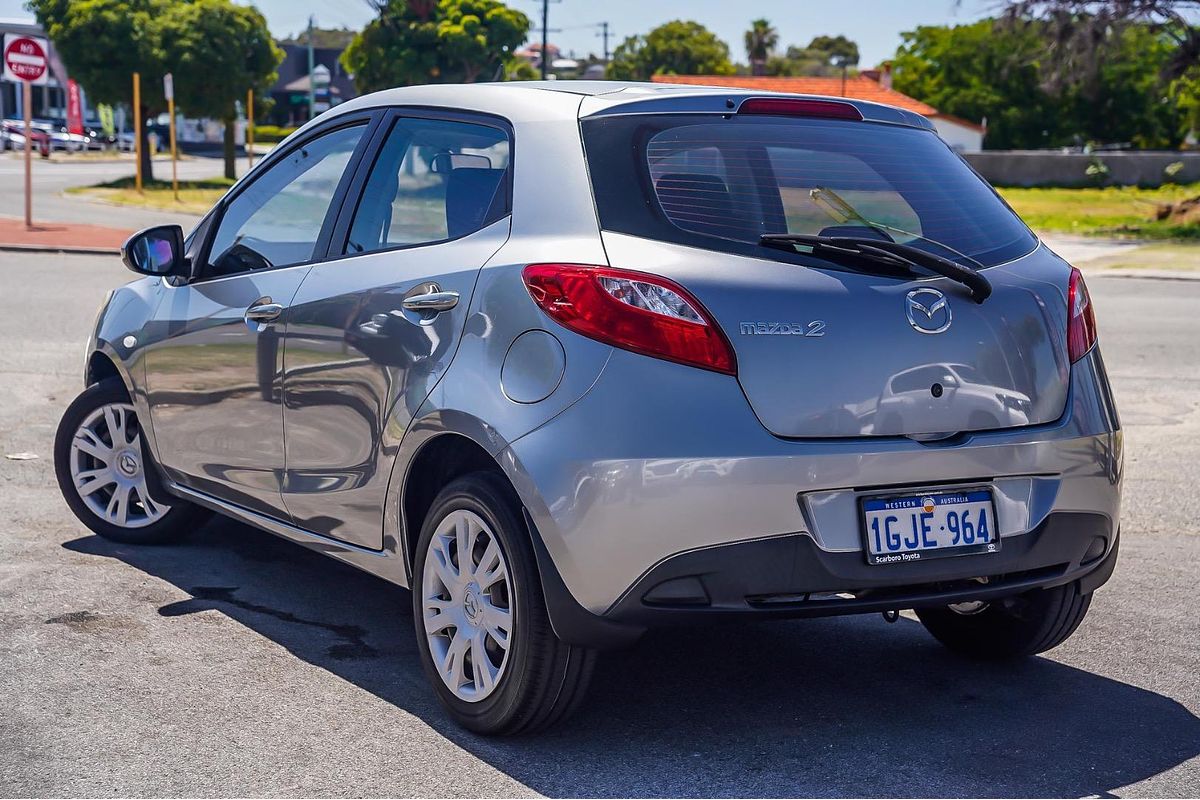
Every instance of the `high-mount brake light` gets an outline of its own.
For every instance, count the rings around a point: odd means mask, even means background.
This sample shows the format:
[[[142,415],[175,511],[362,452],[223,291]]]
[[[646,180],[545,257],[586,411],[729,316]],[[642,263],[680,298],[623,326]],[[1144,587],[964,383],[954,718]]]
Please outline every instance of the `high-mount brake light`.
[[[763,115],[786,116],[819,117],[860,121],[864,119],[860,111],[852,104],[839,101],[823,100],[764,97],[748,99],[742,102],[737,111],[738,115]]]
[[[523,279],[531,296],[538,306],[558,323],[577,333],[620,348],[650,356],[731,375],[736,375],[736,363],[732,348],[720,328],[699,302],[681,286],[663,277],[627,270],[575,264],[530,264],[523,270]]]
[[[1069,358],[1072,363],[1078,361],[1093,347],[1097,340],[1097,328],[1093,304],[1081,272],[1076,268],[1072,268],[1069,281],[1068,294],[1068,320],[1067,335]]]

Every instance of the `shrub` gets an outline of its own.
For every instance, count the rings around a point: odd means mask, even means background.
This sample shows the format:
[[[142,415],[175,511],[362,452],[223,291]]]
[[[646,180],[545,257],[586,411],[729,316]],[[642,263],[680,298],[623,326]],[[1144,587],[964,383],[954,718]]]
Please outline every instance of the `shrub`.
[[[254,125],[254,139],[255,143],[272,144],[277,143],[281,141],[297,129],[294,127],[284,127],[273,125]]]

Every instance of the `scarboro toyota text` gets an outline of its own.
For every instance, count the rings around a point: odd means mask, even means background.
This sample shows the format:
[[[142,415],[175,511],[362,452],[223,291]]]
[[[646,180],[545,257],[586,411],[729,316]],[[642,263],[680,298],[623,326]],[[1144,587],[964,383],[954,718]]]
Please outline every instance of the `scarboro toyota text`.
[[[1015,659],[1052,649],[1074,633],[1118,560],[1123,437],[1098,344],[1094,310],[1081,273],[1047,248],[920,115],[863,101],[689,86],[562,81],[407,87],[358,97],[319,115],[262,158],[187,235],[176,225],[146,229],[125,243],[124,263],[141,276],[106,298],[87,346],[83,391],[63,415],[54,449],[57,478],[69,507],[94,532],[122,543],[157,544],[186,534],[212,511],[245,522],[410,589],[419,657],[432,689],[452,719],[475,732],[509,735],[549,727],[581,705],[598,650],[628,645],[660,625],[912,611],[946,648],[977,659]],[[363,613],[408,615],[405,607]]]

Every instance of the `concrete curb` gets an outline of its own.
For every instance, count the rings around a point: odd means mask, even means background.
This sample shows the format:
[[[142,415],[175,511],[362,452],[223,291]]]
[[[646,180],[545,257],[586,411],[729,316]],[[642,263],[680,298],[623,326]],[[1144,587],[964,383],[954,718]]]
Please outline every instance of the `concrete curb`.
[[[1085,264],[1081,269],[1087,278],[1112,278],[1158,280],[1173,281],[1200,281],[1200,271],[1142,270],[1114,269],[1088,269]]]
[[[120,248],[110,248],[84,247],[60,245],[21,244],[7,243],[0,243],[0,251],[7,252],[30,253],[55,253],[75,255],[89,255],[120,256]]]

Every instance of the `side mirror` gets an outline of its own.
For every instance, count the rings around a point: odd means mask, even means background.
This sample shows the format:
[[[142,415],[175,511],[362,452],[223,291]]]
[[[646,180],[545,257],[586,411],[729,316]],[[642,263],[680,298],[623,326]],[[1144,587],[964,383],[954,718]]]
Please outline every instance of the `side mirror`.
[[[145,229],[135,234],[124,243],[121,250],[123,262],[130,270],[143,275],[157,276],[184,275],[186,271],[186,259],[184,253],[184,236],[182,228],[178,225],[164,225]]]

